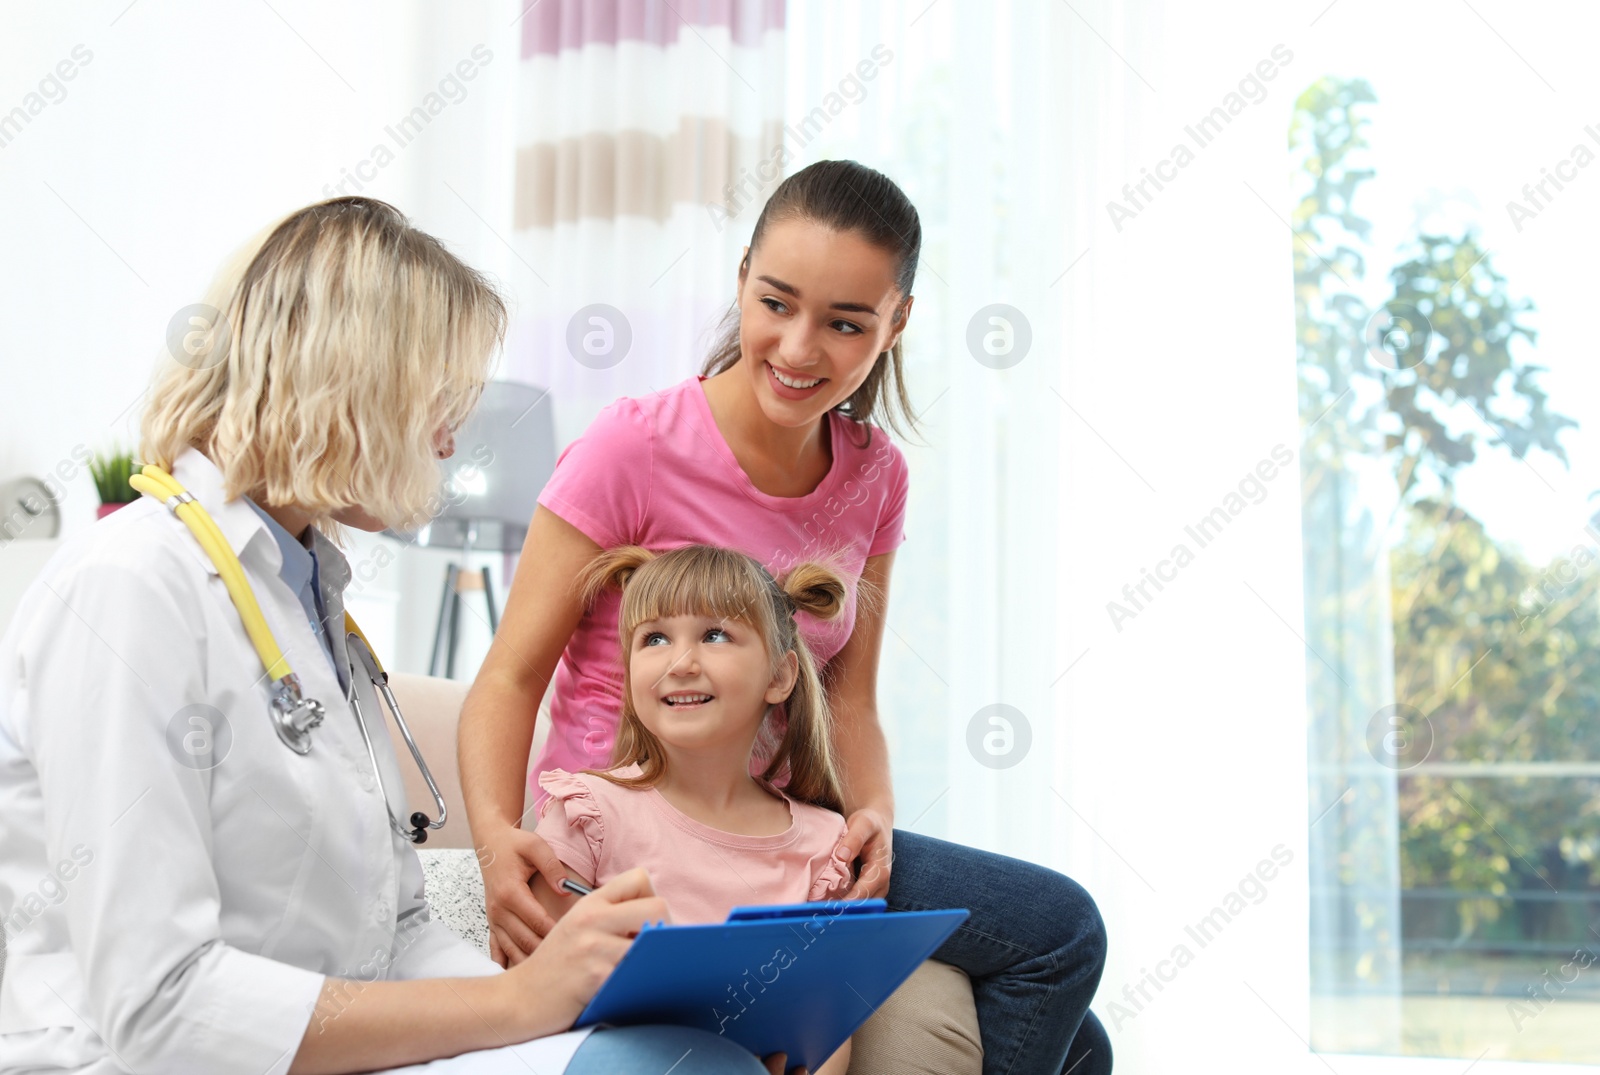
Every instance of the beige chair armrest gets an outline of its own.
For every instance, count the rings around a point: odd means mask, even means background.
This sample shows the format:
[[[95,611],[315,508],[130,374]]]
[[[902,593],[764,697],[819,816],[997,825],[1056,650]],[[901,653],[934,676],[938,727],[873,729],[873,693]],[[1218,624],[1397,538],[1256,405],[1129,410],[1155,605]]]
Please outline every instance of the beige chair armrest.
[[[456,747],[456,734],[460,711],[470,686],[467,682],[422,675],[390,673],[390,686],[445,801],[449,813],[444,829],[430,832],[426,848],[472,848],[472,841],[464,806]],[[432,797],[392,719],[389,724],[392,742],[402,771],[409,812],[419,808],[431,816],[435,814]],[[541,750],[549,729],[548,708],[542,708],[537,723],[528,766]],[[525,793],[525,806],[531,802],[532,795]]]

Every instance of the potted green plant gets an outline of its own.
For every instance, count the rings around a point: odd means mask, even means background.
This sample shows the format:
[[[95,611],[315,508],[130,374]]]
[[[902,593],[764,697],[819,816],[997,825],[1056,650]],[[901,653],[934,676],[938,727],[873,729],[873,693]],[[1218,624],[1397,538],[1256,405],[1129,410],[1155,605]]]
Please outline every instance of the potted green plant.
[[[121,507],[138,499],[139,493],[131,487],[130,479],[135,469],[132,453],[116,449],[108,453],[96,453],[88,465],[101,502],[97,512],[97,519],[103,518]]]

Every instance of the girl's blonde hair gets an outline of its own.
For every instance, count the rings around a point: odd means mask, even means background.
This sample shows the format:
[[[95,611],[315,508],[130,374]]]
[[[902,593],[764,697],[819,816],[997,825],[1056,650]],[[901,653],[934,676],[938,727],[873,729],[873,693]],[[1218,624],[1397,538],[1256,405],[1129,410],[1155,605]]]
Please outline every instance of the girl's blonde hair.
[[[640,623],[676,615],[698,615],[752,625],[765,643],[771,674],[776,674],[785,655],[792,650],[798,656],[798,676],[787,700],[769,708],[758,733],[753,754],[763,767],[761,779],[776,783],[786,773],[785,792],[792,798],[838,811],[842,808],[841,786],[832,755],[830,713],[824,689],[812,653],[797,628],[795,613],[802,610],[826,621],[842,612],[849,591],[843,577],[829,565],[814,561],[796,564],[778,581],[754,558],[733,549],[695,544],[658,554],[637,545],[608,549],[593,560],[578,581],[586,607],[611,585],[622,590],[619,631],[624,670],[621,722],[612,757],[613,769],[637,763],[643,772],[632,779],[586,769],[625,787],[651,787],[665,774],[666,758],[659,742],[639,718],[631,697],[631,638]],[[773,728],[772,712],[781,705],[788,717],[781,738]]]
[[[173,357],[157,375],[141,425],[141,460],[168,468],[187,447],[202,450],[224,475],[227,500],[250,494],[269,504],[294,504],[309,512],[320,529],[334,531],[333,513],[357,505],[396,530],[411,530],[426,522],[441,485],[433,438],[440,426],[458,427],[475,407],[506,328],[506,306],[494,286],[388,204],[370,198],[340,197],[299,209],[246,244],[220,273],[183,348],[169,344]]]

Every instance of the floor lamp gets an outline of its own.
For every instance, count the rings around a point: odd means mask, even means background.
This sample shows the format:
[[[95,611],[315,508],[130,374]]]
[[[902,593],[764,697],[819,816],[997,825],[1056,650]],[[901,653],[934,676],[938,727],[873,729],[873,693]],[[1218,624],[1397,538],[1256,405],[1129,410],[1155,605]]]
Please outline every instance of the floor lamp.
[[[462,550],[461,562],[448,565],[436,626],[429,669],[431,675],[453,677],[463,600],[482,592],[491,633],[497,631],[499,615],[488,569],[468,566],[471,552],[496,551],[509,555],[521,549],[539,494],[554,469],[556,454],[553,416],[546,388],[494,380],[486,385],[479,406],[457,434],[453,457],[443,461],[443,508],[429,523],[413,533],[393,535],[418,546]]]

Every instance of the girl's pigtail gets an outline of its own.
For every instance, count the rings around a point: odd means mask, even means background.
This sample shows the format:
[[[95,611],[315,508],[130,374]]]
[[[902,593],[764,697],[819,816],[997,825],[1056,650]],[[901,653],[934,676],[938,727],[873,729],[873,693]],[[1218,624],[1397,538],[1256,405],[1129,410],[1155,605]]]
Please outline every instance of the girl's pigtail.
[[[656,740],[634,713],[627,691],[628,632],[625,618],[619,615],[618,624],[620,649],[624,670],[624,697],[610,765],[615,768],[638,762],[642,774],[631,778],[618,778],[608,770],[588,768],[580,770],[626,787],[651,787],[659,780],[664,770],[665,756]],[[657,553],[638,545],[624,545],[603,550],[579,572],[577,584],[584,609],[589,609],[609,587],[624,590],[642,567],[658,557]]]
[[[780,582],[780,586],[797,611],[804,611],[821,620],[831,620],[841,612],[848,594],[846,584],[834,570],[818,562],[806,562],[794,566]]]
[[[787,769],[784,791],[793,798],[837,811],[842,810],[842,790],[832,750],[832,721],[825,690],[809,647],[798,631],[792,613],[780,619],[780,629],[786,637],[781,648],[795,650],[799,662],[795,686],[783,705],[787,723],[781,741],[762,777],[772,781]],[[805,611],[820,619],[829,621],[841,613],[848,595],[848,586],[835,569],[813,561],[794,566],[778,584],[794,611]]]
[[[623,589],[637,570],[656,556],[654,552],[637,545],[629,545],[607,549],[594,558],[580,573],[578,580],[583,606],[588,609],[608,587]]]

